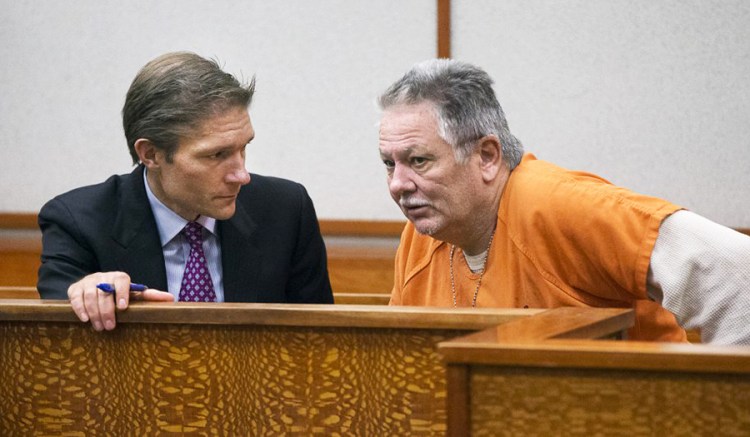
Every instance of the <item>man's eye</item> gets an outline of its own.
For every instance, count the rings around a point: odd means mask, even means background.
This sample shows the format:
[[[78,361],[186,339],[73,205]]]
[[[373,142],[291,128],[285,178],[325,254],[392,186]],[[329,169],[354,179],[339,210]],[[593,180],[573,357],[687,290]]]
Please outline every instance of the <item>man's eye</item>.
[[[422,157],[413,157],[411,160],[412,164],[417,167],[420,167],[427,163],[427,159]]]
[[[395,163],[391,160],[385,160],[384,158],[383,162],[387,169],[392,169],[395,165]]]

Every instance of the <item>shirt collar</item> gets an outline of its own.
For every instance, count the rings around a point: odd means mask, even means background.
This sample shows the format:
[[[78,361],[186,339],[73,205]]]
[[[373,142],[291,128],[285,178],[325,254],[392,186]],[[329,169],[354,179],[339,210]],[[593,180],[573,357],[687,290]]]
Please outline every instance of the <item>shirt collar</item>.
[[[168,243],[178,234],[179,234],[188,222],[165,205],[155,196],[150,188],[146,175],[148,170],[144,167],[144,183],[148,199],[156,221],[162,247]],[[201,215],[195,221],[199,223],[212,234],[216,236],[216,219]]]

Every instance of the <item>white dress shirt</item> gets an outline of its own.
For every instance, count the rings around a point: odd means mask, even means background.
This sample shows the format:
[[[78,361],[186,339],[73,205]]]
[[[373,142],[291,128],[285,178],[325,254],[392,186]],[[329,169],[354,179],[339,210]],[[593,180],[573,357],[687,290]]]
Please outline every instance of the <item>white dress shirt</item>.
[[[185,267],[190,251],[190,245],[186,238],[181,232],[188,222],[166,206],[153,194],[146,178],[146,172],[144,168],[144,181],[149,202],[156,221],[164,256],[168,288],[168,292],[178,300]],[[217,302],[224,302],[223,283],[223,273],[221,261],[221,248],[219,238],[216,231],[216,219],[201,216],[195,221],[203,225],[203,248],[216,295]]]

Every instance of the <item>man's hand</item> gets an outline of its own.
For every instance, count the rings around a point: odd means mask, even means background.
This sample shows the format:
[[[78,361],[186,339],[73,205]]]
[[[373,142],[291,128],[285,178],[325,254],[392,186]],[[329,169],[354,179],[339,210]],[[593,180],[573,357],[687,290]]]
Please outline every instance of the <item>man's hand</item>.
[[[80,320],[84,322],[91,321],[93,328],[97,331],[114,329],[116,325],[115,314],[115,302],[117,302],[117,309],[123,310],[128,307],[130,296],[130,276],[122,272],[102,272],[91,274],[71,285],[68,290],[68,295],[72,308]],[[150,301],[165,301],[172,302],[175,298],[169,293],[149,288],[140,294],[140,299]],[[108,283],[114,285],[116,292],[112,293],[104,292],[96,287],[101,283]]]

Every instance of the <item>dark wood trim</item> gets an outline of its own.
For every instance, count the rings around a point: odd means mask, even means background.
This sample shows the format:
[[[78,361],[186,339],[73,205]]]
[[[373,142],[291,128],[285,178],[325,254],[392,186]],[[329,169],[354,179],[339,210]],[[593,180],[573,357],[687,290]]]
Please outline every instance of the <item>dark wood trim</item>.
[[[386,221],[321,219],[319,221],[322,234],[328,236],[351,236],[374,237],[399,237],[405,225],[405,221]],[[21,230],[30,229],[34,230],[38,229],[36,213],[27,213],[16,212],[12,213],[0,213],[0,230],[5,229]],[[744,234],[750,236],[750,228],[735,228],[735,230]]]
[[[464,437],[470,435],[471,428],[470,423],[470,389],[469,366],[465,364],[456,364],[452,363],[446,365],[446,384],[447,392],[452,395],[446,397],[446,407],[447,431],[446,435],[450,437]]]
[[[333,220],[321,219],[319,222],[321,231],[324,235],[335,236],[358,236],[381,237],[399,237],[405,225],[405,221],[384,221],[362,220]],[[38,230],[37,218],[37,214],[29,212],[14,212],[12,213],[0,213],[0,229],[26,230],[31,229]]]
[[[28,213],[16,212],[14,213],[0,213],[0,229],[38,229],[37,218],[37,213]]]
[[[437,58],[451,58],[451,0],[437,0]]]
[[[353,305],[389,305],[390,294],[386,293],[342,293],[334,292],[334,303],[338,305],[342,304]],[[2,287],[0,287],[0,293],[2,293]]]
[[[319,221],[322,234],[329,236],[358,236],[381,237],[400,237],[405,225],[405,221],[377,221],[355,220],[325,220],[323,219]]]

